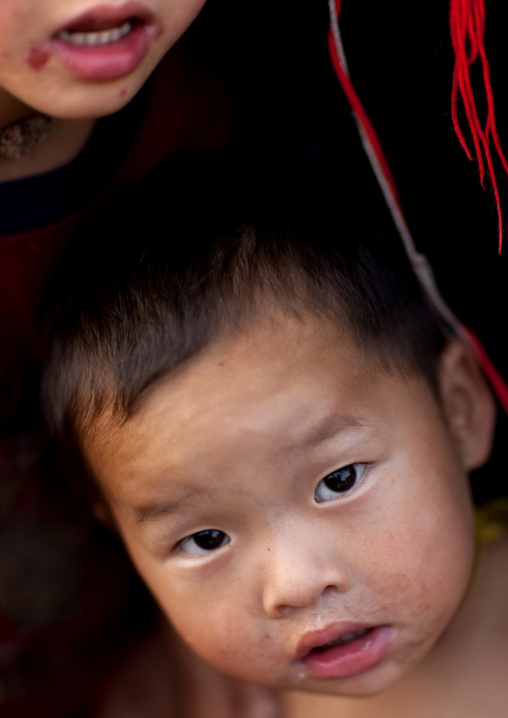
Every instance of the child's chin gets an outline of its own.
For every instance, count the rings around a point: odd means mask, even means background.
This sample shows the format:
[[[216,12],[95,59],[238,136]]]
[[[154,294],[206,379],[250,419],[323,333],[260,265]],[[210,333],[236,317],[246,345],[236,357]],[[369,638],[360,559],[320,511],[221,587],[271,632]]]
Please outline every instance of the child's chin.
[[[297,689],[319,694],[350,698],[375,697],[388,691],[404,676],[406,672],[389,665],[382,665],[358,675],[343,679],[320,680],[308,678]]]

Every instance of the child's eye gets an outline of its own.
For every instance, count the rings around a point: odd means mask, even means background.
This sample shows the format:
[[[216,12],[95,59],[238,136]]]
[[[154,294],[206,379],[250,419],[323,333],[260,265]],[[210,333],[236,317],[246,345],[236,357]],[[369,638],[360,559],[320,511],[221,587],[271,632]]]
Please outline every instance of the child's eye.
[[[221,531],[212,529],[208,529],[191,535],[184,539],[180,543],[180,547],[188,553],[195,554],[205,554],[215,550],[229,543],[230,539],[228,535]]]
[[[327,501],[347,492],[354,487],[356,483],[361,477],[367,465],[359,463],[346,466],[331,473],[322,479],[318,484],[315,490],[315,498],[317,502]]]

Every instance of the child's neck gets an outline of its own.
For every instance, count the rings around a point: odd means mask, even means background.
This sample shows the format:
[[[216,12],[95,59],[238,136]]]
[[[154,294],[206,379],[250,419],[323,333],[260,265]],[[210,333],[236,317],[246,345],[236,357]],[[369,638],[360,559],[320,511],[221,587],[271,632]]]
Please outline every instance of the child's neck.
[[[77,157],[86,144],[96,123],[96,119],[82,119],[76,120],[54,119],[54,125],[52,134],[38,144],[32,152],[17,158],[4,157],[0,156],[0,182],[7,181],[44,173],[65,165]],[[35,111],[0,88],[0,130],[33,115]]]
[[[508,701],[508,609],[508,538],[480,550],[471,588],[463,604],[445,634],[424,661],[386,693],[369,698],[356,699],[292,692],[287,694],[286,718],[392,718],[399,715],[409,718],[449,718],[454,715],[463,718],[505,718]]]

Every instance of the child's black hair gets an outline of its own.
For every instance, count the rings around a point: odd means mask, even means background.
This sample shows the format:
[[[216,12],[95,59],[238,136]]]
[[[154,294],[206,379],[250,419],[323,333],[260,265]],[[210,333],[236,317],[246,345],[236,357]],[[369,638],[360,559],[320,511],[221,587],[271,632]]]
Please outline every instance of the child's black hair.
[[[337,342],[345,337],[355,342],[375,370],[419,371],[437,392],[437,360],[452,332],[430,305],[407,260],[399,239],[390,228],[380,229],[378,219],[346,196],[333,202],[317,193],[287,200],[280,195],[269,201],[258,192],[245,189],[243,200],[197,202],[202,211],[180,205],[178,213],[158,183],[144,192],[138,188],[130,205],[124,198],[101,213],[81,232],[85,239],[61,272],[60,293],[51,315],[47,366],[43,386],[43,404],[57,434],[88,432],[106,408],[120,422],[127,420],[140,404],[147,389],[205,350],[212,343],[247,326],[249,322],[286,313],[337,326]]]

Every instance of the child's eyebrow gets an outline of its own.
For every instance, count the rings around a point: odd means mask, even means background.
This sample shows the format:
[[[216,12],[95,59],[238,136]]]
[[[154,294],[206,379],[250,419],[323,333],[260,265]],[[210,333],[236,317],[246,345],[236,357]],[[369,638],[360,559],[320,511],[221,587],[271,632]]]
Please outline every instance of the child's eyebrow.
[[[307,446],[320,443],[336,436],[348,430],[359,428],[372,427],[374,424],[363,417],[358,417],[350,415],[335,417],[331,418],[327,417],[318,423],[312,426],[306,434],[301,438],[299,442],[301,446]]]
[[[135,514],[136,524],[154,520],[160,517],[165,517],[180,512],[191,505],[206,503],[207,497],[203,495],[202,491],[197,492],[188,493],[182,497],[165,503],[152,503],[138,506],[133,509]]]

